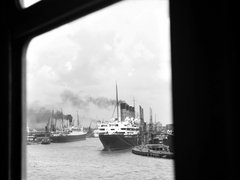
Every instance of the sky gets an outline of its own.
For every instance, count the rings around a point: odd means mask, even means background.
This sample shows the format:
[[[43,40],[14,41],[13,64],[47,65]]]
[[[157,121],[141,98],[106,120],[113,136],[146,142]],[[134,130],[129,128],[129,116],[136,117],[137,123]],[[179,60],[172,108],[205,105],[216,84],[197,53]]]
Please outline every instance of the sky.
[[[116,83],[118,87],[118,98],[133,107],[135,101],[136,112],[139,113],[139,104],[144,109],[144,119],[147,123],[150,118],[150,107],[152,110],[153,121],[159,121],[164,125],[172,123],[171,71],[170,34],[170,23],[167,0],[127,0],[113,5],[79,19],[39,36],[34,38],[29,44],[27,51],[26,58],[27,69],[26,73],[27,95],[27,112],[28,124],[31,126],[42,126],[48,122],[47,115],[36,118],[41,112],[54,110],[63,111],[64,114],[71,114],[75,120],[78,112],[82,126],[88,126],[92,120],[108,120],[117,115],[113,115],[116,96]]]

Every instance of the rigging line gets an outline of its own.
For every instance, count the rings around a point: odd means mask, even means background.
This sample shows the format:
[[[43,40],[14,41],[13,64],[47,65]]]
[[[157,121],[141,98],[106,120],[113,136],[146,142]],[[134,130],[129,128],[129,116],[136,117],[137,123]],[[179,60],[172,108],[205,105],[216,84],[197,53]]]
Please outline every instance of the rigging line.
[[[116,106],[115,104],[114,110],[112,115],[112,119],[115,112]]]
[[[89,134],[88,133],[87,137],[91,136],[93,133],[93,132]]]

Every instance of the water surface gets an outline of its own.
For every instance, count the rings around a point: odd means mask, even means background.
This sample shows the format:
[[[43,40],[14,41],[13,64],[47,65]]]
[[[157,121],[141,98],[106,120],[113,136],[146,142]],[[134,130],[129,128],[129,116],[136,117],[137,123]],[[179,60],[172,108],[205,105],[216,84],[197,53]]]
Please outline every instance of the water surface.
[[[131,149],[118,151],[103,151],[103,146],[98,138],[87,138],[86,140],[77,142],[63,143],[54,143],[47,145],[27,145],[27,180],[66,180],[79,179],[93,180],[97,179],[108,180],[132,180],[142,180],[140,179],[149,180],[161,179],[164,180],[174,180],[174,168],[173,170],[174,160],[140,156],[138,155],[132,154]]]

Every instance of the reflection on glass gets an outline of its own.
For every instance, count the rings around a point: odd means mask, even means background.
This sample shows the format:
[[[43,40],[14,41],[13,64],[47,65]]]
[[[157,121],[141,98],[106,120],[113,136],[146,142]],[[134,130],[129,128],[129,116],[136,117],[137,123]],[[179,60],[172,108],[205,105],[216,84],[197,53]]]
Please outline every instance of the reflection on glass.
[[[27,53],[27,130],[33,134],[37,134],[39,130],[43,132],[54,126],[57,130],[72,125],[86,131],[97,128],[98,123],[111,120],[114,113],[116,97],[116,82],[118,89],[118,100],[135,107],[135,117],[140,118],[139,105],[144,109],[144,120],[148,123],[152,118],[154,128],[159,130],[168,124],[172,124],[171,107],[171,80],[170,57],[170,33],[168,9],[168,1],[164,0],[140,0],[136,1],[125,1],[96,12],[85,17],[65,25],[35,38],[30,43]],[[27,146],[27,179],[41,179],[41,177],[49,177],[49,179],[61,178],[94,179],[98,178],[103,179],[125,179],[126,177],[152,179],[174,179],[173,160],[161,160],[152,158],[146,158],[132,154],[130,149],[114,153],[102,153],[103,146],[99,138],[87,138],[86,140],[67,143],[52,143],[46,147],[36,142],[36,146]],[[67,115],[71,115],[72,121],[66,119]],[[146,167],[151,174],[146,175]]]
[[[42,0],[19,0],[22,7],[25,8],[26,8]]]

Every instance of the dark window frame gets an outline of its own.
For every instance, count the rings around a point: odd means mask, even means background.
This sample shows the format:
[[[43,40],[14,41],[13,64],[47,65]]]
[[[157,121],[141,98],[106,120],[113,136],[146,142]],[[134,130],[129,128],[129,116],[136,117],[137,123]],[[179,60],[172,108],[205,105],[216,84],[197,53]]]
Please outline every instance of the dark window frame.
[[[175,171],[176,179],[240,179],[238,167],[239,159],[239,149],[237,145],[239,138],[239,115],[240,103],[238,79],[240,67],[236,36],[240,32],[236,30],[239,23],[237,2],[231,1],[178,1],[170,0],[170,9],[172,81],[173,108],[175,159]],[[22,152],[22,140],[25,129],[23,124],[24,96],[24,75],[25,69],[23,57],[28,42],[31,38],[61,25],[107,6],[118,1],[112,0],[47,0],[39,2],[25,9],[21,9],[17,0],[2,0],[0,8],[0,20],[1,26],[0,30],[1,84],[2,116],[0,136],[2,144],[1,148],[2,158],[1,178],[12,179],[21,179],[22,175]],[[224,153],[218,149],[220,144],[226,148]]]
[[[5,8],[1,13],[1,24],[6,27],[1,30],[1,46],[4,52],[3,55],[5,69],[2,72],[2,78],[6,80],[3,83],[4,89],[2,89],[3,93],[6,94],[4,101],[6,104],[3,110],[7,112],[4,118],[8,119],[4,126],[9,128],[1,133],[2,137],[7,134],[9,138],[4,141],[7,147],[3,153],[6,154],[5,159],[6,164],[4,166],[8,169],[3,173],[11,179],[25,179],[26,177],[25,169],[26,165],[25,159],[26,159],[24,142],[25,138],[25,129],[26,125],[24,112],[26,112],[26,99],[25,78],[26,66],[25,55],[28,44],[32,38],[79,18],[113,4],[120,1],[120,0],[53,0],[40,1],[27,8],[22,8],[17,0],[4,0],[0,6]]]

